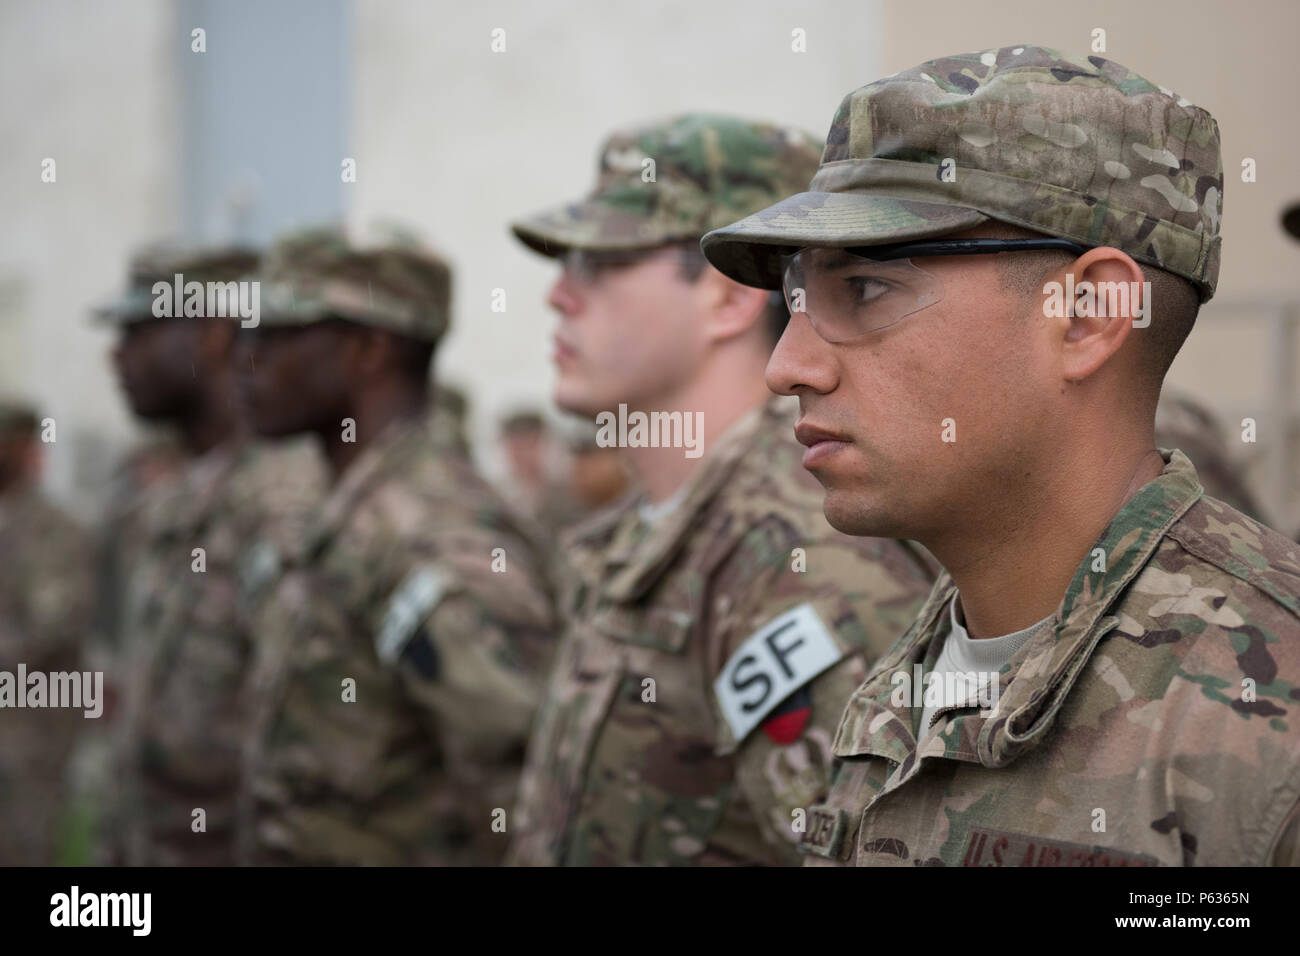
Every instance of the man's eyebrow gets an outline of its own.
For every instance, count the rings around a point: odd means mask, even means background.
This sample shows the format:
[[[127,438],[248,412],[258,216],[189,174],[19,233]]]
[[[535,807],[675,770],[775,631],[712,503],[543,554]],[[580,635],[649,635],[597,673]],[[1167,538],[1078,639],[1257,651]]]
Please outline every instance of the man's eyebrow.
[[[826,249],[821,264],[823,268],[834,269],[842,269],[857,265],[865,264],[869,261],[846,252],[841,249]]]

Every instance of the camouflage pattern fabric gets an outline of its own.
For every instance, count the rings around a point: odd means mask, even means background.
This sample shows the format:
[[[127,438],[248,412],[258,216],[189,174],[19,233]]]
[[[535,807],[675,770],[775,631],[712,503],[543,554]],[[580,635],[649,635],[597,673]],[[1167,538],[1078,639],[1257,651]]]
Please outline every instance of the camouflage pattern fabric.
[[[464,392],[457,388],[439,383],[434,385],[429,404],[429,419],[435,443],[453,448],[457,454],[467,457],[472,453],[468,433],[468,401]]]
[[[125,862],[137,865],[231,865],[235,859],[235,811],[247,717],[243,695],[253,655],[249,620],[240,599],[240,572],[262,543],[288,547],[302,534],[307,516],[323,495],[326,472],[314,448],[302,443],[273,448],[242,442],[219,447],[188,463],[179,477],[157,493],[147,512],[146,542],[127,582],[124,656],[119,683],[124,687],[118,763],[121,773],[119,821]]]
[[[985,714],[978,706],[941,709],[929,733],[916,740],[920,709],[896,693],[895,674],[932,665],[948,631],[952,581],[942,575],[917,620],[849,700],[833,746],[839,761],[829,799],[812,812],[802,847],[811,862],[868,865],[1220,865],[1300,864],[1300,727],[1293,715],[1300,700],[1300,547],[1203,493],[1194,468],[1181,452],[1172,451],[1162,474],[1129,499],[1095,544],[1104,554],[1105,571],[1091,554],[1077,571],[1049,629],[1023,646],[1000,672],[998,703]]]
[[[843,536],[832,530],[821,515],[821,488],[801,466],[798,447],[790,438],[795,409],[783,399],[775,399],[743,418],[715,445],[675,510],[647,528],[634,506],[620,506],[578,527],[562,547],[572,564],[563,602],[566,632],[544,709],[531,742],[516,815],[518,830],[507,862],[524,865],[616,865],[794,864],[798,818],[828,785],[831,734],[847,696],[873,661],[911,621],[933,576],[927,553],[904,542]],[[737,739],[722,709],[713,683],[745,640],[796,607],[812,613],[818,622],[801,633],[811,643],[819,626],[834,650],[829,667],[804,681],[788,695],[766,694],[761,724]]]
[[[334,315],[418,339],[436,342],[448,328],[450,320],[451,270],[444,260],[408,235],[379,234],[370,242],[350,234],[340,225],[328,225],[299,230],[279,238],[268,250],[256,280],[261,281],[262,325],[307,325]]]
[[[110,648],[121,646],[123,626],[121,606],[131,568],[135,567],[147,542],[147,508],[168,496],[159,490],[178,477],[185,465],[185,451],[174,437],[164,436],[149,441],[130,451],[112,474],[102,521],[97,531],[98,547],[96,574],[96,625],[98,637]]]
[[[871,245],[938,236],[975,226],[990,218],[1093,246],[1115,246],[1140,261],[1193,281],[1205,302],[1213,295],[1219,269],[1223,181],[1217,124],[1207,112],[1117,63],[1096,56],[1076,57],[1050,49],[1028,45],[936,58],[847,94],[833,118],[820,168],[805,191],[703,237],[703,250],[714,267],[743,283],[767,289],[781,288],[781,256],[802,247]]]
[[[703,233],[736,220],[806,186],[816,169],[820,143],[801,131],[717,115],[689,114],[612,134],[600,148],[597,184],[587,198],[511,224],[516,237],[543,255],[558,256],[572,248],[600,251],[644,249],[676,241],[697,240]]]
[[[104,865],[123,862],[125,846],[121,836],[121,781],[116,762],[120,757],[120,699],[124,688],[118,685],[125,677],[125,610],[127,583],[148,547],[148,510],[168,495],[162,490],[182,472],[186,457],[178,440],[166,434],[149,439],[127,453],[112,473],[101,518],[95,530],[95,591],[92,636],[88,643],[85,667],[104,674],[105,714],[85,728],[79,736],[72,761],[75,812],[87,834],[80,858],[68,862]]]
[[[91,543],[81,528],[32,487],[27,487],[0,497],[0,669],[16,675],[18,663],[26,664],[28,673],[80,671],[93,594]],[[82,708],[4,709],[0,713],[0,865],[53,865],[55,861],[59,815],[65,807],[65,768],[75,740],[88,721]]]
[[[506,847],[506,817],[554,641],[550,595],[533,547],[448,435],[422,418],[393,423],[349,466],[317,515],[299,550],[257,563],[245,580],[255,608],[258,660],[253,678],[253,729],[247,749],[247,789],[241,809],[243,859],[259,863],[340,864],[489,864],[498,862]]]

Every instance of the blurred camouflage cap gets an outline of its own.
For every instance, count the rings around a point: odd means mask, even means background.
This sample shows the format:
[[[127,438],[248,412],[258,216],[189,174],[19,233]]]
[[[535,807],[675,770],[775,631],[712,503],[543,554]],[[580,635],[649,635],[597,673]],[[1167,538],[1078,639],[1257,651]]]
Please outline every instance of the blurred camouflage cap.
[[[258,252],[250,247],[238,246],[191,246],[174,240],[164,240],[141,248],[132,257],[128,267],[127,287],[122,295],[95,308],[92,314],[98,319],[112,324],[125,325],[154,318],[153,307],[157,296],[154,291],[155,283],[164,282],[171,289],[178,273],[183,276],[183,282],[236,282],[254,271],[258,262]]]
[[[706,232],[754,212],[806,186],[816,169],[821,144],[802,131],[724,116],[689,114],[612,134],[601,148],[597,185],[585,199],[512,223],[514,234],[529,247],[547,256],[563,255],[570,248],[601,251],[646,249],[674,241],[697,240]]]
[[[707,235],[702,244],[706,256],[717,269],[741,282],[769,289],[781,288],[780,256],[806,246],[836,247],[879,244],[940,236],[994,219],[1093,246],[1107,245],[1194,282],[1204,302],[1213,294],[1219,270],[1223,182],[1218,125],[1209,113],[1124,67],[1100,57],[1076,58],[1054,50],[1026,45],[938,58],[855,90],[844,98],[833,120],[820,167],[808,190]]]
[[[447,329],[450,320],[451,266],[408,231],[388,228],[364,239],[350,235],[342,225],[310,227],[283,235],[268,249],[258,278],[262,281],[262,325],[278,326],[311,324],[333,316],[427,341],[437,341]]]

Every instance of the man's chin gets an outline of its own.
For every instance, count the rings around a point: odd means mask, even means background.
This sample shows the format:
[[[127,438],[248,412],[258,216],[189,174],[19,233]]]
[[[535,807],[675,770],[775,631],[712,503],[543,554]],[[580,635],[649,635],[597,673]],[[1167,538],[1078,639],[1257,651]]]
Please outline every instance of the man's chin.
[[[593,420],[602,411],[617,409],[617,402],[610,404],[601,404],[593,400],[589,393],[584,390],[570,386],[566,387],[566,382],[560,381],[553,392],[553,401],[556,407],[563,412],[585,419]]]
[[[843,490],[827,489],[823,504],[823,512],[829,524],[837,531],[854,536],[895,537],[899,536],[884,510],[876,506],[862,493],[854,494]]]

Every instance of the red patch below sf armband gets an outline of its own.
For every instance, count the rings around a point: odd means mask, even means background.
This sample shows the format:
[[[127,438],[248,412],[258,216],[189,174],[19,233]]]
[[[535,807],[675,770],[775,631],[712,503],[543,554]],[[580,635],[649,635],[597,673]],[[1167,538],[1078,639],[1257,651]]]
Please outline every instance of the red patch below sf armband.
[[[788,745],[794,743],[801,737],[811,718],[812,712],[811,691],[805,686],[785,700],[762,725],[763,732],[778,745]]]

